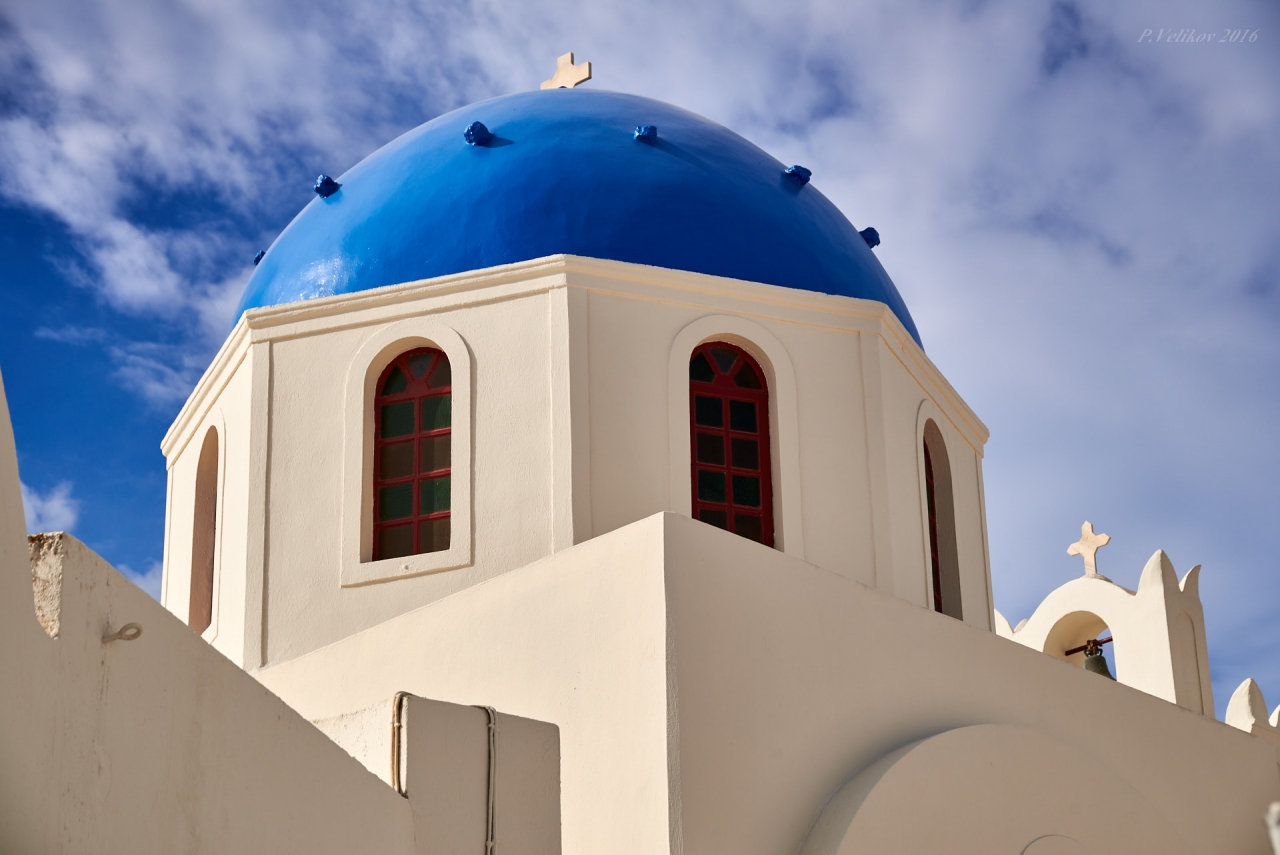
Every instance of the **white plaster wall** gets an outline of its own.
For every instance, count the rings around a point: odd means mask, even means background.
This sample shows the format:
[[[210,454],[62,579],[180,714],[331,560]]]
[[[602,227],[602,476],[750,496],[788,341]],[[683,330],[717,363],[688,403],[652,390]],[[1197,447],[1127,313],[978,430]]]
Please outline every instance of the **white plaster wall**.
[[[978,627],[994,631],[993,611],[985,509],[985,499],[982,481],[982,455],[952,432],[948,442],[948,451],[951,456],[952,480],[955,497],[955,511],[958,549],[965,622]]]
[[[886,464],[888,472],[888,498],[895,595],[923,607],[932,604],[930,552],[924,520],[925,507],[921,491],[923,483],[920,423],[921,405],[928,402],[946,444],[951,470],[963,618],[966,623],[986,629],[992,628],[985,523],[980,510],[983,502],[979,478],[982,450],[957,429],[955,409],[942,406],[881,339],[874,343],[881,375]]]
[[[50,639],[36,619],[13,438],[3,394],[0,388],[0,649],[0,852],[295,852],[414,852],[412,817],[408,803],[227,659],[194,636],[186,626],[75,539],[67,535],[44,536],[45,562],[59,565],[59,637]],[[129,621],[142,625],[141,637],[103,644],[103,637]]]
[[[414,852],[412,818],[407,803],[347,754],[75,539],[62,535],[61,631],[58,640],[46,638],[31,618],[31,598],[5,600],[0,641],[8,652],[0,669],[0,757],[0,850],[18,852],[101,852],[305,851],[343,853],[371,846],[386,852]],[[144,628],[139,639],[102,644],[103,634],[134,621]],[[1,571],[20,580],[24,566],[7,565]]]
[[[392,730],[394,697],[390,697],[370,707],[341,714],[312,720],[312,724],[370,771],[390,786],[394,784],[392,780]]]
[[[548,299],[544,293],[433,313],[432,320],[455,329],[474,355],[473,401],[454,400],[454,408],[471,406],[473,430],[471,461],[455,460],[455,477],[464,477],[469,462],[474,471],[474,558],[471,566],[378,584],[340,587],[343,444],[355,440],[344,433],[345,384],[351,359],[377,323],[330,330],[273,341],[266,590],[266,661],[285,660],[548,554],[552,549]]]
[[[989,852],[1028,855],[1077,855],[1100,852],[1122,852],[1128,855],[1189,855],[1191,850],[1162,813],[1114,771],[1072,746],[1036,730],[1003,724],[960,727],[912,743],[871,764],[847,782],[827,804],[806,839],[800,855],[857,855],[868,852]]]
[[[248,555],[250,482],[255,473],[250,461],[252,374],[252,353],[231,367],[224,387],[169,455],[169,492],[162,591],[162,604],[183,622],[189,619],[194,502],[198,461],[208,431],[212,426],[218,433],[218,488],[214,583],[213,620],[202,636],[235,662],[243,661],[246,630],[246,560]]]
[[[491,705],[506,712],[555,724],[560,728],[562,841],[564,853],[651,853],[673,851],[668,780],[668,648],[663,575],[663,517],[657,515],[436,602],[304,656],[257,673],[261,681],[309,719],[326,719],[368,707],[400,690],[461,704]]]
[[[255,470],[251,463],[251,384],[254,354],[250,355],[234,374],[224,396],[220,396],[219,406],[224,426],[220,434],[221,487],[223,494],[219,504],[219,530],[218,567],[215,572],[215,606],[217,621],[213,645],[234,662],[242,662],[246,643],[247,571],[250,537],[249,501]],[[191,551],[188,546],[187,559],[189,564]]]
[[[592,532],[597,536],[668,508],[668,367],[671,342],[680,328],[697,317],[697,310],[656,301],[636,300],[612,293],[588,291],[588,350],[591,498]]]
[[[447,854],[560,855],[561,824],[558,735],[555,726],[481,708],[444,703],[412,696],[397,696],[400,768],[398,786],[406,795],[414,811],[420,851]]]
[[[819,298],[807,305],[805,292],[739,283],[711,292],[706,281],[635,282],[592,270],[569,278],[570,286],[588,289],[592,529],[597,536],[657,510],[675,510],[669,494],[690,488],[687,482],[671,486],[668,462],[674,437],[688,435],[671,427],[672,412],[651,402],[660,401],[671,344],[685,327],[709,315],[734,314],[761,326],[782,345],[793,366],[799,438],[803,550],[793,555],[921,604],[928,602],[928,546],[923,542],[917,473],[916,414],[922,401],[930,401],[938,412],[955,417],[956,403],[937,395],[899,357],[904,348],[922,355],[913,343],[890,348],[882,339],[891,333],[879,319],[866,330],[838,312],[853,307],[869,313],[866,302]],[[978,474],[984,430],[971,439],[954,430],[950,419],[940,415],[954,469],[957,533],[966,623],[991,627],[985,539]],[[889,524],[892,538],[878,578],[874,522],[876,501]],[[879,497],[871,488],[872,462],[877,457],[888,470],[889,494]],[[775,502],[787,473],[778,474],[778,433],[774,430]],[[879,360],[868,368],[863,364],[861,337],[869,340]],[[863,380],[864,370],[876,372],[879,389],[869,398]],[[868,412],[884,426],[878,437],[867,431]],[[778,390],[771,387],[771,415],[777,416]],[[776,304],[789,299],[797,303],[782,312]],[[714,337],[744,343],[737,334]]]
[[[164,561],[161,602],[170,612],[186,623],[189,617],[190,577],[193,530],[194,493],[199,452],[198,447],[188,454],[185,449],[171,460],[168,467],[168,506],[165,530]]]
[[[868,440],[865,428],[866,414],[857,334],[818,327],[794,326],[778,332],[796,361],[801,439],[801,466],[805,500],[805,560],[872,586],[877,585],[869,478]]]
[[[799,553],[814,562],[871,583],[874,579],[861,393],[859,384],[855,334],[759,316],[761,309],[745,300],[726,301],[703,298],[703,305],[690,305],[688,293],[673,289],[640,295],[607,290],[611,283],[588,279],[582,287],[589,288],[590,404],[593,533],[601,534],[660,510],[672,510],[672,493],[690,494],[688,474],[684,469],[677,485],[669,483],[675,472],[668,463],[676,437],[688,450],[688,419],[670,412],[668,367],[673,342],[685,327],[722,310],[738,311],[778,339],[791,359],[798,411],[792,415],[798,425],[799,469],[795,474],[782,469],[779,430],[771,430],[776,516],[785,481],[799,475],[803,539]],[[770,417],[776,422],[780,405],[777,382],[770,383]],[[734,333],[709,338],[748,345],[757,344]],[[771,375],[766,353],[759,360]],[[687,385],[687,368],[680,382]],[[790,542],[785,551],[795,554]]]
[[[882,374],[883,402],[882,417],[885,424],[885,442],[889,481],[889,512],[895,573],[894,593],[919,606],[931,605],[929,549],[921,522],[919,491],[919,452],[917,448],[917,413],[924,396],[900,363],[890,357],[882,342],[876,342],[880,355],[879,362]],[[962,584],[961,591],[962,604],[967,612],[969,593]]]
[[[680,785],[685,851],[795,852],[822,807],[847,779],[892,751],[925,737],[976,724],[1010,724],[1031,729],[1070,745],[1129,784],[1195,852],[1268,852],[1259,817],[1280,794],[1280,778],[1271,745],[1258,738],[1239,739],[1231,727],[949,618],[715,532],[701,532],[679,518],[668,518],[666,529],[668,610],[678,675]],[[1089,786],[1090,779],[1065,778],[1056,792],[1031,788],[1012,797],[1007,810],[1051,816],[1057,806],[1040,806],[1043,799],[1070,799],[1072,790]],[[932,818],[925,792],[915,791],[912,802],[892,808],[899,815]],[[971,778],[962,767],[938,766],[938,779],[961,783]],[[1050,759],[1024,754],[1001,768],[1032,767]],[[990,852],[980,847],[950,851]]]
[[[886,755],[919,739],[977,724],[1014,724],[1090,758],[1049,791],[1018,789],[1020,822],[1035,826],[1035,810],[1090,784],[1099,765],[1152,808],[1161,826],[1193,852],[1266,853],[1260,818],[1269,802],[1280,797],[1280,782],[1272,744],[828,571],[674,515],[645,519],[258,675],[268,686],[310,717],[363,708],[395,686],[458,703],[491,703],[560,727],[564,852],[737,852],[762,855],[798,851],[821,808],[845,781]],[[1020,749],[1014,740],[1000,742],[1002,768],[1053,764],[1057,753]],[[966,771],[951,764],[937,768],[947,781],[964,782]],[[927,806],[893,805],[898,815],[928,816]],[[1119,844],[1119,828],[1099,823],[1096,834]],[[973,834],[956,852],[986,853]]]

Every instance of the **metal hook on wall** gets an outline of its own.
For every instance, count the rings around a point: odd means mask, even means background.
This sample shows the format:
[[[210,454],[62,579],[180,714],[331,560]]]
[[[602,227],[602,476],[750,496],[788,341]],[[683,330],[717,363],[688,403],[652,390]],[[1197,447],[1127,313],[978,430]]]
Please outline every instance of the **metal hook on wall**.
[[[107,644],[116,641],[131,641],[135,640],[141,636],[143,629],[138,623],[127,623],[115,632],[107,635],[102,638],[102,643]]]

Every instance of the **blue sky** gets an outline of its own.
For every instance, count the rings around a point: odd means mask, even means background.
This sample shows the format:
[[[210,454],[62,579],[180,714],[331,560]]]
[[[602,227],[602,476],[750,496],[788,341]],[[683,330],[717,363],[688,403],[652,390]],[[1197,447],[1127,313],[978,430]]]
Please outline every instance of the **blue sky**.
[[[0,353],[32,529],[67,528],[155,593],[162,553],[165,476],[158,440],[226,333],[252,260],[308,200],[317,173],[339,174],[385,142],[441,112],[483,98],[536,87],[567,49],[594,63],[593,86],[658,97],[725,123],[785,161],[801,163],[858,227],[875,225],[885,242],[876,250],[912,310],[930,356],[993,431],[984,467],[996,605],[1014,624],[1081,566],[1064,552],[1086,517],[1114,538],[1098,557],[1102,572],[1131,587],[1152,551],[1164,547],[1181,573],[1200,562],[1217,707],[1250,675],[1280,704],[1280,575],[1273,543],[1280,510],[1280,156],[1280,12],[1269,2],[973,2],[528,3],[290,3],[273,0],[45,2],[0,8]],[[1212,39],[1168,41],[1168,31],[1193,30]]]

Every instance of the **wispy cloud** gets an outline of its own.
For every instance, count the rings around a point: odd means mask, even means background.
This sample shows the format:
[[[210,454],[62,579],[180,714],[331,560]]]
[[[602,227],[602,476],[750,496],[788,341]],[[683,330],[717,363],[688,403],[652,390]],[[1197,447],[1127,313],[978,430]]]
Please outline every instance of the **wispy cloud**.
[[[150,341],[130,341],[115,333],[99,328],[68,325],[56,328],[40,327],[32,333],[37,338],[74,346],[97,347],[107,357],[112,366],[109,376],[124,388],[135,394],[146,403],[155,407],[168,408],[184,400],[191,391],[207,363],[207,352],[186,342],[176,344]],[[205,293],[198,298],[195,311],[207,310],[212,319],[201,319],[207,323],[215,323],[222,318],[227,298],[224,292]]]
[[[115,367],[111,375],[123,386],[136,394],[150,404],[164,406],[180,403],[188,396],[205,367],[205,360],[183,348],[163,344],[135,342],[107,348]]]
[[[119,571],[155,599],[159,602],[161,593],[163,569],[162,561],[152,561],[143,572],[136,571],[126,564],[122,564],[118,566]]]
[[[106,330],[94,327],[81,327],[70,325],[65,325],[57,328],[39,327],[33,333],[36,338],[67,344],[76,345],[98,344],[108,341],[111,336]]]
[[[72,483],[63,481],[43,494],[31,488],[25,483],[20,484],[27,530],[30,534],[57,531],[73,531],[79,516],[79,503],[72,495]]]

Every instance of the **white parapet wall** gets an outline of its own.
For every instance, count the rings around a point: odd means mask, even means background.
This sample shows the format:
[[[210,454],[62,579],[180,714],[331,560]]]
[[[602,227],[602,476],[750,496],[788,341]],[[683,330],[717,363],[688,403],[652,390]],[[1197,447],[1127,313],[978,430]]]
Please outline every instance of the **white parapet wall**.
[[[1278,762],[1280,762],[1280,706],[1277,706],[1268,719],[1266,702],[1260,686],[1250,677],[1239,685],[1228,702],[1224,717],[1225,723],[1266,741],[1276,748]]]
[[[462,773],[486,782],[494,747],[484,739],[486,711],[412,698],[423,710],[419,727],[408,726],[402,777],[417,775],[419,793],[388,785],[79,541],[63,533],[26,537],[12,430],[0,385],[0,651],[0,853],[204,852],[413,853],[448,851],[447,841],[459,836],[485,844],[486,791],[463,811],[444,812],[431,802],[433,776]],[[529,855],[558,855],[558,738],[554,726],[499,715],[505,763],[498,804],[511,837],[525,841],[504,851]],[[370,715],[367,739],[352,742],[354,752],[390,744],[391,715],[378,724]],[[441,751],[465,738],[468,750]]]
[[[621,528],[256,675],[305,714],[319,718],[369,706],[395,687],[464,705],[492,697],[503,709],[558,725],[562,747],[563,846],[566,853],[732,852],[751,855],[798,852],[833,797],[851,780],[878,781],[860,808],[825,823],[838,828],[807,852],[844,852],[839,841],[883,843],[894,828],[877,817],[898,817],[899,851],[1021,852],[1039,835],[1065,836],[1092,851],[1170,853],[1267,852],[1261,817],[1280,789],[1271,743],[850,579],[669,512]],[[883,761],[893,766],[892,775],[867,774]]]
[[[0,390],[0,650],[0,852],[52,852],[301,851],[345,853],[368,847],[387,852],[413,852],[413,822],[407,803],[274,695],[268,692],[80,542],[64,534],[38,538],[35,594],[9,413]],[[103,642],[128,623],[141,627],[141,636]]]
[[[56,639],[36,619],[26,555],[7,550],[0,618],[0,685],[0,852],[271,851],[350,852],[372,843],[383,852],[414,852],[412,812],[404,799],[73,537],[58,533],[34,541],[44,571],[62,584],[44,586],[43,614],[56,616]],[[102,641],[128,625],[139,627],[116,640]]]

